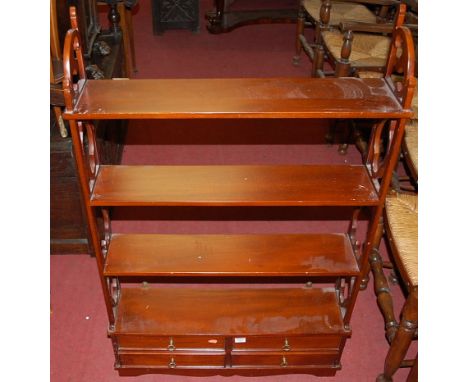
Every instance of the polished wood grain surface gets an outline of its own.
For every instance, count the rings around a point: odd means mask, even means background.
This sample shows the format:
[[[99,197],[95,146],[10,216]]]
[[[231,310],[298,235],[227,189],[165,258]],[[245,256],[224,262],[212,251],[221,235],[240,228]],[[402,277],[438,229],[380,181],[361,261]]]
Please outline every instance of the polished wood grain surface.
[[[180,286],[155,288],[142,286],[122,288],[116,319],[115,334],[164,335],[280,335],[345,334],[342,320],[337,301],[335,288],[220,288]]]
[[[64,113],[66,119],[144,119],[243,118],[378,118],[411,117],[411,110],[403,110],[384,79],[332,78],[259,78],[255,79],[160,79],[128,80],[87,80],[77,100],[73,112]]]
[[[364,166],[356,165],[283,165],[279,166],[263,165],[243,165],[239,166],[101,166],[90,201],[92,206],[210,206],[323,206],[328,205],[343,206],[378,205],[378,196]]]
[[[206,368],[211,368],[215,367],[220,368],[224,368],[225,364],[225,355],[222,353],[213,354],[209,353],[191,353],[183,354],[143,352],[135,352],[119,351],[120,368],[153,368],[174,369],[187,368],[191,369]]]
[[[274,235],[270,234],[252,235],[195,235],[115,234],[112,238],[104,270],[104,276],[279,276],[321,276],[358,275],[359,271],[349,239],[345,234],[300,234]]]

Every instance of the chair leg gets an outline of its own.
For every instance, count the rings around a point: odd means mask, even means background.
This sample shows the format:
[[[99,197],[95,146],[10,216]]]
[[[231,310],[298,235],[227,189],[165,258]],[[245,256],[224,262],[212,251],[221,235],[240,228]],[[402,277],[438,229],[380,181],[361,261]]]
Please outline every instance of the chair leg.
[[[325,141],[327,145],[332,145],[334,141],[335,133],[336,135],[337,125],[338,124],[337,120],[335,120],[330,123],[327,134],[325,136]]]
[[[320,77],[319,72],[323,74],[324,56],[324,49],[322,45],[317,45],[314,50],[314,59],[312,63],[311,77]]]
[[[418,380],[418,357],[416,354],[416,357],[414,361],[414,363],[407,378],[407,382],[417,382]]]
[[[293,58],[293,65],[297,66],[299,65],[301,50],[302,52],[302,43],[300,39],[300,36],[304,34],[305,16],[305,11],[302,5],[300,5],[299,8],[297,21],[296,28],[296,40],[295,47],[296,53],[294,57]]]
[[[353,123],[348,123],[345,130],[346,132],[346,134],[345,143],[340,144],[338,148],[338,151],[340,155],[346,155],[349,145],[349,143],[352,139],[353,135],[353,131],[354,127],[352,124]]]
[[[361,129],[360,129],[353,120],[350,123],[347,140],[346,142],[352,141],[361,154],[362,158],[364,159],[366,155],[368,147],[367,143],[363,137]],[[346,155],[349,147],[349,143],[344,143],[339,146],[338,150],[340,155]]]
[[[418,316],[418,310],[417,306],[418,302],[418,290],[417,287],[411,290],[403,308],[402,317],[399,328],[387,354],[384,367],[384,372],[377,377],[376,382],[391,382],[394,374],[400,366],[406,354],[417,328]]]
[[[395,317],[394,312],[393,301],[388,283],[383,270],[383,262],[378,249],[374,248],[369,257],[369,260],[374,279],[374,290],[377,297],[378,305],[384,317],[386,337],[390,344],[391,344],[396,334],[398,327],[398,323]]]
[[[352,138],[357,148],[360,152],[363,159],[364,160],[367,154],[368,146],[367,140],[363,137],[363,133],[360,127],[358,126],[357,125],[355,121],[351,121],[352,127]]]

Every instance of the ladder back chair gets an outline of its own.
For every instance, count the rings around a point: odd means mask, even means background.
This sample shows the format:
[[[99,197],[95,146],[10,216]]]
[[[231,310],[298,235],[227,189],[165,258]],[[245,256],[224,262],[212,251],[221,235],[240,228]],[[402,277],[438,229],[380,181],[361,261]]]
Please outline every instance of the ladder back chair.
[[[323,56],[317,56],[317,53],[321,54],[324,49],[317,49],[324,44],[323,36],[325,32],[339,31],[340,23],[352,22],[363,23],[366,25],[374,25],[387,24],[393,12],[392,11],[400,2],[396,0],[342,0],[338,1],[332,0],[302,0],[300,4],[296,32],[296,53],[293,59],[293,63],[297,65],[299,62],[301,52],[304,51],[312,63],[312,70],[311,75],[315,77],[322,64]],[[309,43],[304,34],[307,19],[312,21],[306,25],[312,24],[315,30],[315,34],[313,42]],[[373,6],[377,7],[377,11],[373,11],[367,6]]]

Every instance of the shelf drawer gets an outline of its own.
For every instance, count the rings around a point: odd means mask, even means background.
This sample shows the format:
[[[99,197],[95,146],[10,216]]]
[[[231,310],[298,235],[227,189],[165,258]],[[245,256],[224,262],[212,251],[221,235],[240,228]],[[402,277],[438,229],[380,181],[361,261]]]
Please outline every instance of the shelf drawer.
[[[119,352],[120,367],[148,367],[173,369],[181,367],[183,368],[212,367],[224,367],[225,363],[225,352],[213,353],[171,353],[167,352],[163,353],[151,352]]]
[[[219,350],[224,351],[224,338],[219,336],[149,336],[127,335],[117,335],[119,349],[147,349],[174,352],[189,350],[206,351]]]
[[[303,366],[326,365],[334,366],[339,363],[339,351],[331,351],[329,352],[302,352],[298,353],[274,352],[258,352],[232,353],[232,367],[257,367],[259,366],[284,368],[288,367]]]
[[[323,335],[315,335],[317,336],[283,337],[262,336],[254,337],[233,337],[233,352],[239,351],[260,350],[280,351],[291,352],[309,349],[339,349],[343,336]]]

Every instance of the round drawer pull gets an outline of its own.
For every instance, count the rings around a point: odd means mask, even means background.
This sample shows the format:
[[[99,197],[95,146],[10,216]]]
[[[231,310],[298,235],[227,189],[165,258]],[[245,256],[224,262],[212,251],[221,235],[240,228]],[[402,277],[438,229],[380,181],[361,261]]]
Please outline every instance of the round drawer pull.
[[[291,347],[288,342],[288,341],[287,337],[284,342],[284,344],[282,348],[283,351],[290,351],[291,349]]]
[[[166,348],[170,351],[174,351],[176,348],[174,344],[173,338],[171,336],[168,347]]]
[[[288,363],[285,356],[284,357],[283,355],[282,360],[280,364],[281,367],[287,367],[288,365]]]
[[[175,361],[174,358],[171,358],[171,360],[168,365],[169,368],[176,368],[176,366],[177,366]]]

